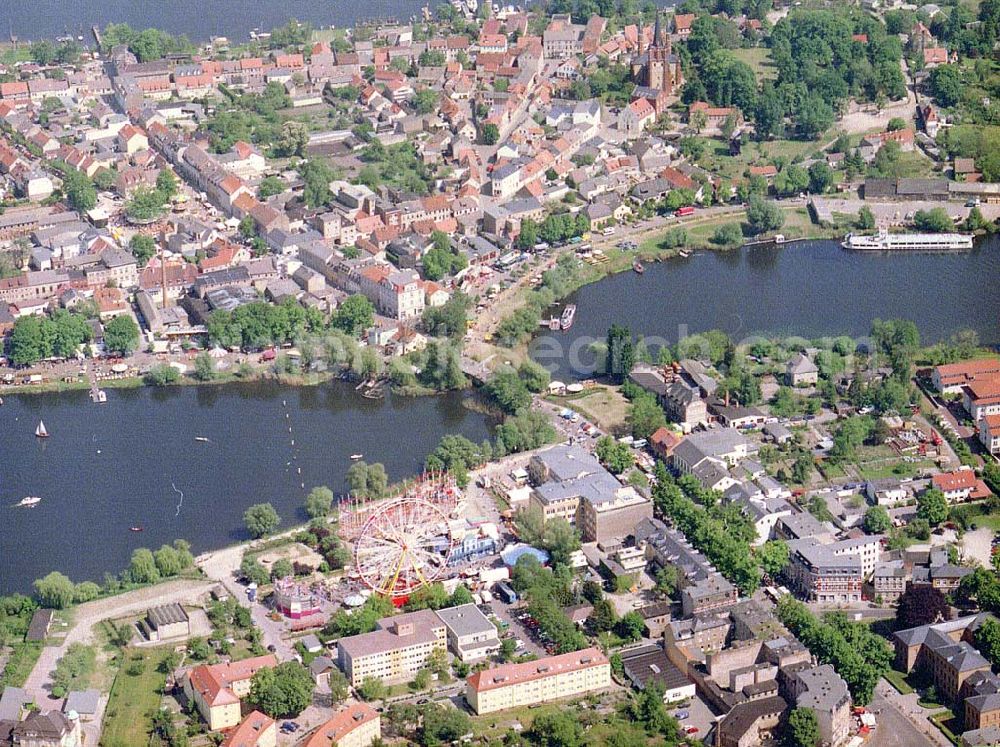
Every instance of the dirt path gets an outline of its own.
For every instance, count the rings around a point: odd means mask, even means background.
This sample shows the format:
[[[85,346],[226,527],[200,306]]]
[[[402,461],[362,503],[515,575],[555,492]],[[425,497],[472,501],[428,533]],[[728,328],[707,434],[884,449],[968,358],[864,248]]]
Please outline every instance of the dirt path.
[[[60,707],[61,701],[49,698],[53,670],[71,643],[93,644],[94,640],[94,626],[103,620],[117,618],[143,612],[151,606],[187,601],[207,592],[212,585],[210,581],[185,579],[172,581],[79,605],[74,611],[73,621],[63,641],[57,646],[46,646],[26,682],[24,687],[37,705],[46,710]]]

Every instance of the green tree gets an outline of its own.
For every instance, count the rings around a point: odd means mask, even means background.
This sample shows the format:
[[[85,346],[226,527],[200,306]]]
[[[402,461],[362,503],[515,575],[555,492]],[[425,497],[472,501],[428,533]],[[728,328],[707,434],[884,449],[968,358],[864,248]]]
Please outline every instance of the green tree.
[[[292,562],[286,558],[280,558],[272,564],[270,575],[270,580],[277,580],[287,578],[294,575],[294,568]]]
[[[144,381],[153,386],[166,386],[178,382],[180,378],[180,374],[176,367],[166,363],[154,365],[144,376]]]
[[[593,610],[587,620],[587,625],[592,632],[598,634],[612,630],[618,621],[618,617],[613,604],[607,598],[602,598],[593,602]]]
[[[915,227],[919,230],[927,232],[948,232],[954,230],[954,223],[947,211],[942,206],[928,210],[917,210],[913,219]]]
[[[859,211],[857,223],[856,224],[859,229],[864,230],[870,230],[875,228],[875,220],[874,215],[870,208],[865,204]]]
[[[159,573],[162,577],[168,577],[175,576],[181,572],[184,568],[182,559],[179,552],[173,547],[165,544],[160,547],[153,555],[156,568]]]
[[[163,168],[158,172],[156,180],[156,190],[161,196],[164,202],[170,201],[178,192],[178,183],[177,179],[171,170],[167,168]]]
[[[943,493],[940,489],[932,488],[923,492],[917,499],[917,518],[924,519],[932,526],[936,526],[946,520],[948,513],[948,505]]]
[[[269,503],[260,503],[251,506],[244,512],[244,522],[247,529],[253,538],[260,538],[274,531],[280,523],[280,518],[273,506]]]
[[[215,363],[211,355],[207,351],[203,351],[195,357],[194,364],[194,375],[197,380],[204,382],[210,381],[216,377]]]
[[[131,315],[118,315],[111,320],[104,326],[104,345],[108,351],[118,355],[127,355],[137,350],[140,335],[138,327]]]
[[[275,667],[266,667],[255,672],[251,680],[251,687],[249,699],[259,710],[273,718],[288,718],[297,716],[311,703],[314,684],[310,673],[303,665],[296,661],[286,661]]]
[[[610,327],[607,336],[607,354],[606,373],[617,383],[622,383],[627,378],[635,364],[635,347],[631,332],[625,327],[615,324]]]
[[[624,640],[628,642],[633,642],[641,639],[645,628],[645,624],[643,619],[637,610],[631,610],[621,617],[615,625],[615,633]]]
[[[313,488],[307,496],[305,502],[306,511],[310,518],[318,518],[327,516],[332,506],[334,496],[332,491],[327,486],[318,486]]]
[[[306,156],[306,149],[309,139],[309,128],[305,123],[291,120],[283,123],[279,134],[275,142],[275,149],[278,155],[286,157],[295,156],[302,157]]]
[[[992,665],[997,666],[1000,662],[1000,622],[993,618],[987,618],[974,633],[976,647]]]
[[[793,709],[788,718],[788,729],[786,743],[789,747],[816,747],[820,739],[820,730],[814,709],[803,707]]]
[[[244,556],[240,568],[240,576],[250,582],[261,586],[269,582],[270,577],[266,569],[254,558],[250,556]]]
[[[130,250],[140,267],[145,267],[149,260],[156,254],[157,248],[155,240],[150,236],[143,234],[135,234],[130,240],[128,245]]]
[[[44,577],[35,581],[33,585],[35,592],[40,604],[47,608],[63,609],[72,604],[75,592],[74,584],[67,576],[58,572],[51,572]]]
[[[787,544],[781,540],[769,540],[757,549],[757,557],[761,567],[772,579],[777,577],[784,569],[787,565],[789,561],[789,550]]]
[[[388,690],[381,680],[375,677],[369,677],[365,678],[356,689],[359,697],[363,700],[369,702],[382,699],[387,695]]]
[[[299,174],[304,183],[303,194],[303,199],[310,208],[317,208],[329,204],[332,199],[332,195],[329,184],[336,178],[336,174],[332,168],[326,161],[319,159],[311,159],[302,163],[298,168]]]
[[[492,123],[485,123],[481,129],[481,139],[482,143],[489,146],[494,145],[499,141],[499,129],[497,125]]]
[[[160,573],[157,567],[153,552],[146,548],[137,548],[132,554],[127,574],[130,580],[134,583],[144,584],[149,583],[154,583],[160,580]]]
[[[18,318],[14,323],[9,342],[10,358],[15,365],[22,366],[32,364],[53,355],[54,335],[54,329],[48,321],[42,317],[31,315]]]
[[[557,710],[553,712],[542,713],[534,719],[527,735],[533,745],[540,747],[581,747],[584,743],[584,734],[583,727],[575,714],[568,710]]]
[[[833,185],[833,171],[825,161],[818,160],[811,165],[808,170],[809,178],[809,188],[812,193],[821,194],[827,191]]]
[[[634,458],[629,447],[625,444],[619,442],[610,436],[604,435],[598,439],[595,450],[596,456],[607,469],[614,474],[622,474],[634,465]]]
[[[85,581],[75,585],[74,592],[73,602],[77,604],[94,600],[100,595],[101,591],[100,586],[93,582],[89,581]]]
[[[892,526],[892,521],[886,509],[878,505],[870,507],[865,514],[863,522],[863,527],[866,532],[870,534],[882,534],[888,532]]]
[[[531,394],[523,380],[519,377],[516,371],[510,368],[503,368],[495,372],[484,387],[484,391],[503,413],[514,414],[527,409],[531,402]]]
[[[374,318],[374,307],[366,297],[360,294],[355,294],[344,300],[337,309],[331,321],[332,326],[350,335],[355,336],[372,325]]]
[[[657,430],[666,425],[666,415],[654,395],[645,392],[633,398],[629,408],[627,419],[633,438],[647,439]]]
[[[954,65],[940,65],[932,70],[930,74],[930,89],[933,96],[940,106],[947,107],[952,107],[959,103],[965,88],[958,67]]]
[[[258,187],[258,199],[262,200],[266,200],[271,197],[282,193],[285,189],[285,182],[277,176],[269,175],[263,179]]]
[[[655,591],[660,594],[666,597],[673,597],[677,592],[680,587],[680,574],[676,566],[673,565],[661,566],[656,572],[655,579]]]
[[[63,191],[70,206],[78,212],[84,213],[96,207],[97,201],[96,189],[90,179],[83,173],[71,169],[63,175]]]
[[[748,222],[753,235],[780,229],[784,222],[784,215],[780,208],[774,203],[758,196],[750,196],[746,212]]]

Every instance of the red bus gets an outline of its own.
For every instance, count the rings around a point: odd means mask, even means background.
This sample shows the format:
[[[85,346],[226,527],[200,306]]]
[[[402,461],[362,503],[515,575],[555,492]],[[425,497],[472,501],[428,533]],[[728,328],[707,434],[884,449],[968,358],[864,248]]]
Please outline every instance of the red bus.
[[[674,213],[675,217],[685,217],[694,214],[695,210],[694,206],[685,206],[677,209]]]

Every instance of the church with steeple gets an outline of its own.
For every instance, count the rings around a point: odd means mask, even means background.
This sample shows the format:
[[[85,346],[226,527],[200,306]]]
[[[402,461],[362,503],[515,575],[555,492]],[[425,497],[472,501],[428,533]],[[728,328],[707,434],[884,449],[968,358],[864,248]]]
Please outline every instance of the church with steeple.
[[[684,80],[680,57],[672,52],[671,40],[658,13],[656,17],[652,41],[647,50],[633,61],[633,73],[640,82],[633,94],[633,99],[644,98],[650,101],[658,115],[667,109],[672,98],[678,96]]]

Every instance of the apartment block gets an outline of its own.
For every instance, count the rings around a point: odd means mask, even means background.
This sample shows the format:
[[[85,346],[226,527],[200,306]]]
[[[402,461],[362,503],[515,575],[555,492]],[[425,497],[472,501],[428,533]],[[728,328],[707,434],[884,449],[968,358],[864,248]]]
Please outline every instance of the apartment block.
[[[422,610],[379,620],[375,632],[342,638],[338,645],[338,665],[347,677],[352,686],[358,686],[367,678],[372,677],[388,682],[400,682],[411,678],[426,665],[427,659],[434,650],[446,651],[447,643],[446,625],[433,610]]]
[[[789,541],[790,561],[784,572],[790,586],[800,595],[809,601],[824,603],[840,603],[861,601],[863,574],[861,557],[854,553],[837,553],[834,549],[836,545],[825,545],[812,538]]]
[[[496,627],[479,609],[475,604],[470,603],[440,610],[436,613],[446,627],[449,648],[462,662],[474,662],[488,657],[500,650],[500,642]]]
[[[609,660],[597,647],[544,658],[529,662],[503,665],[474,673],[467,679],[466,698],[473,711],[480,715],[525,705],[540,703],[576,696],[610,687],[612,683]]]

